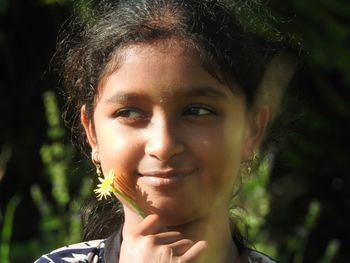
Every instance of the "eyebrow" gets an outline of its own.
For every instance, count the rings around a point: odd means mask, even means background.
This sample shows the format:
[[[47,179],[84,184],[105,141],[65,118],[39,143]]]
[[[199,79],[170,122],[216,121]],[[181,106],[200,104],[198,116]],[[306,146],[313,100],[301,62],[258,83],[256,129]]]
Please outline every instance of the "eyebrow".
[[[108,98],[106,101],[107,104],[122,103],[120,104],[130,101],[140,99],[140,94],[132,92],[126,92],[118,91]]]
[[[192,98],[201,97],[205,97],[215,99],[228,99],[228,95],[224,92],[210,86],[200,86],[198,87],[194,87],[182,92],[181,90],[180,92],[173,94],[176,96],[185,98],[188,97],[194,97]],[[121,104],[125,103],[129,101],[142,100],[144,100],[144,96],[142,94],[133,92],[128,92],[118,91],[107,99],[106,102],[108,104],[120,103]]]
[[[201,87],[196,87],[191,89],[191,90],[183,92],[184,93],[180,95],[191,97],[208,97],[220,99],[228,99],[228,98],[227,94],[223,91],[217,89],[210,86],[199,86]]]

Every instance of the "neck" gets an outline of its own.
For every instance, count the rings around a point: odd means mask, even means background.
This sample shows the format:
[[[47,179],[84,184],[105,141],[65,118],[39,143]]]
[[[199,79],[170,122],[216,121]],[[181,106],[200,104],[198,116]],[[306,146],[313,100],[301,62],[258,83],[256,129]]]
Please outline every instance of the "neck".
[[[169,230],[175,230],[181,232],[185,238],[187,238],[195,242],[202,240],[206,240],[208,244],[208,248],[205,252],[202,257],[198,262],[203,263],[210,263],[214,262],[216,263],[237,262],[233,260],[238,258],[238,251],[236,246],[232,239],[230,220],[227,209],[219,209],[210,214],[195,221],[182,225],[169,228]]]
[[[236,245],[232,239],[232,231],[230,223],[230,218],[226,208],[220,208],[205,216],[203,216],[196,220],[194,220],[185,224],[174,226],[169,226],[166,228],[170,231],[177,231],[181,233],[184,238],[189,239],[195,242],[202,240],[206,241],[208,243],[208,247],[201,258],[198,263],[215,263],[238,262],[238,251]],[[123,235],[127,235],[130,230],[134,228],[135,224],[139,223],[141,219],[129,213],[131,211],[125,211],[125,221],[123,231]]]

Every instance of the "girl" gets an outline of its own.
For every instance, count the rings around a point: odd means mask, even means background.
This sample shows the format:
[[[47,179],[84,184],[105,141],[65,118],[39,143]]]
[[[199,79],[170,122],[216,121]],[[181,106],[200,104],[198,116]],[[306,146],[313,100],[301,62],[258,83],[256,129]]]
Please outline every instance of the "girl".
[[[269,43],[253,34],[239,18],[240,2],[228,4],[223,1],[201,0],[122,0],[109,3],[104,1],[97,6],[89,21],[84,21],[83,30],[63,40],[60,46],[67,50],[64,62],[64,84],[66,89],[68,110],[73,112],[72,124],[74,135],[88,148],[101,183],[95,191],[100,199],[110,196],[112,192],[122,202],[123,224],[115,224],[119,216],[115,203],[88,211],[85,237],[95,240],[62,248],[41,257],[35,262],[105,262],[109,263],[176,262],[224,263],[229,262],[276,262],[266,256],[247,247],[229,215],[229,206],[233,190],[242,163],[250,160],[261,143],[270,118],[270,109],[257,97],[266,66],[278,50]]]

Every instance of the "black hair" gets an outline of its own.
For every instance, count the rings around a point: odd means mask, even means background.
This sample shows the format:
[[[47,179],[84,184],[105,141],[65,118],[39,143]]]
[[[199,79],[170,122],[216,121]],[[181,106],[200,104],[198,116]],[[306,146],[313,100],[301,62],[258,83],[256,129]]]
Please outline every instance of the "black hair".
[[[78,16],[70,25],[70,32],[64,31],[65,37],[60,41],[58,54],[63,55],[62,66],[62,76],[67,102],[65,116],[67,123],[71,127],[74,141],[84,149],[88,149],[84,132],[79,117],[81,107],[85,105],[87,112],[88,118],[92,118],[95,101],[99,85],[110,63],[122,49],[135,44],[152,44],[160,41],[176,39],[186,48],[197,50],[204,65],[213,75],[233,89],[244,94],[247,106],[251,107],[254,103],[259,85],[263,77],[265,69],[272,57],[280,52],[284,45],[285,39],[273,25],[273,21],[260,3],[255,1],[193,0],[120,0],[118,1],[103,1],[91,2],[88,16]],[[115,231],[115,224],[110,224],[113,220],[120,219],[118,204],[114,202],[96,203],[98,208],[87,208],[84,218],[86,229],[84,236],[86,239],[103,238]],[[259,9],[257,13],[251,14],[249,12],[253,5]],[[242,240],[237,232],[235,240]],[[104,213],[96,216],[95,213]]]

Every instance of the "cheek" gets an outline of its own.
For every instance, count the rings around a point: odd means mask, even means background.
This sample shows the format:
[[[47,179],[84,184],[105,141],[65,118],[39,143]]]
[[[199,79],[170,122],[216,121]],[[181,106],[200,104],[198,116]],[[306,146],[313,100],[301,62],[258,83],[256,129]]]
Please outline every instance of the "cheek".
[[[143,143],[141,138],[136,134],[128,132],[122,130],[107,128],[102,129],[103,133],[98,134],[98,143],[102,167],[105,172],[112,168],[121,173],[130,176],[134,173],[138,163],[143,153]]]
[[[244,134],[243,129],[234,129],[230,126],[227,126],[208,133],[202,138],[199,133],[196,137],[197,145],[193,148],[197,151],[196,156],[200,158],[203,169],[202,174],[202,186],[213,194],[220,193],[227,195],[231,195],[231,191],[240,167],[241,157],[241,150],[242,152]]]

